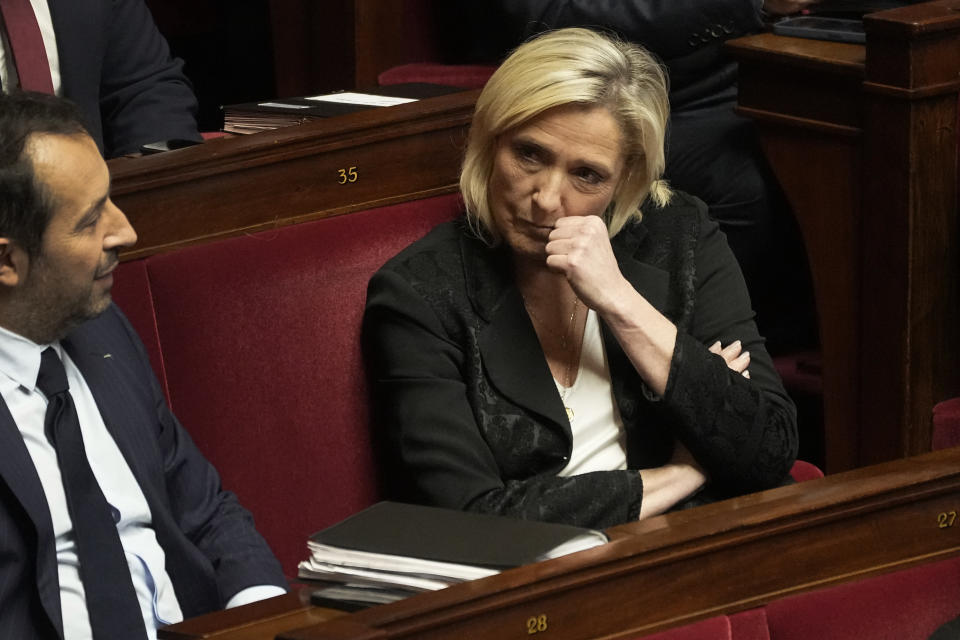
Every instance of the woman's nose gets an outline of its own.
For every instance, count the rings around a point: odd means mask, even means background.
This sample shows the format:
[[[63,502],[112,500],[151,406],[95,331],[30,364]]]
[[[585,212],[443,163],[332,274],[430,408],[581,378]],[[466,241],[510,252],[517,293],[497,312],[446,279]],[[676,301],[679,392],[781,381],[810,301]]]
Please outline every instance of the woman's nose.
[[[544,173],[538,183],[535,187],[533,195],[533,202],[541,213],[548,215],[556,214],[560,209],[562,205],[562,183],[563,177],[560,171],[549,171]]]

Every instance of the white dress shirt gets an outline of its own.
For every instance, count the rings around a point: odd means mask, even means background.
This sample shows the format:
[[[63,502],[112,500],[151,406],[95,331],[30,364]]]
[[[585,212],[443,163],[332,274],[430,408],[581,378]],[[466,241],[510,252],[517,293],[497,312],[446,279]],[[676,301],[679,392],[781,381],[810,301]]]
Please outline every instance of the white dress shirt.
[[[59,69],[59,58],[56,39],[49,8],[46,0],[30,0],[39,25],[51,73],[52,82],[55,94],[58,96],[62,95],[62,84]],[[13,58],[9,53],[10,47],[6,26],[0,15],[0,84],[5,92],[9,93],[11,89],[20,86]]]

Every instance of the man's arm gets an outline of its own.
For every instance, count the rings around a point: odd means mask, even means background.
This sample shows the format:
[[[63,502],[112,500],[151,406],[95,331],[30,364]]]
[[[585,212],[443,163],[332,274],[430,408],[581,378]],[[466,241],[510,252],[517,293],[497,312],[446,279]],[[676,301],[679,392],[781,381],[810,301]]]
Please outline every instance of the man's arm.
[[[196,119],[197,103],[190,82],[182,72],[183,62],[171,56],[168,44],[158,30],[143,0],[116,0],[108,11],[109,24],[105,24],[106,36],[100,79],[100,109],[103,128],[105,155],[111,157],[138,151],[142,144],[169,139],[200,140]]]
[[[286,591],[287,583],[280,566],[268,545],[255,528],[252,516],[239,502],[234,494],[223,489],[217,471],[202,455],[187,432],[171,412],[158,382],[152,372],[145,349],[130,324],[114,306],[110,308],[119,318],[139,356],[139,369],[147,375],[157,418],[156,430],[163,468],[163,485],[171,514],[184,537],[198,549],[211,565],[222,599],[219,606],[234,606]],[[181,602],[184,613],[190,611],[189,603]],[[174,584],[180,599],[182,585]],[[266,586],[276,587],[280,589],[259,589]]]

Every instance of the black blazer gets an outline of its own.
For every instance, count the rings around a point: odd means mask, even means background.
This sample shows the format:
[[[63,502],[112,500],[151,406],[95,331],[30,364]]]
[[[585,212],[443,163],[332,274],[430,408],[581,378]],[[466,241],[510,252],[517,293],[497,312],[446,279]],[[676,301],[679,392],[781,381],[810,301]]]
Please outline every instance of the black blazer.
[[[590,473],[568,478],[556,477],[571,455],[572,438],[569,424],[535,333],[513,279],[508,248],[491,249],[470,235],[461,222],[443,224],[388,262],[370,281],[364,324],[365,345],[376,415],[394,471],[391,486],[400,488],[401,497],[442,506],[602,527],[637,519],[643,490],[637,469],[662,465],[670,459],[675,438],[683,442],[710,474],[709,496],[717,498],[768,488],[783,482],[795,458],[797,445],[795,409],[784,390],[758,334],[741,274],[716,224],[708,219],[703,202],[680,193],[666,209],[647,209],[642,222],[628,225],[612,242],[624,277],[680,329],[664,397],[651,394],[606,326],[603,332],[614,392],[626,430],[628,470]],[[729,370],[722,358],[709,353],[706,346],[719,339],[725,346],[739,338],[751,354],[750,381]]]
[[[167,42],[159,32],[143,0],[47,0],[57,42],[63,96],[77,103],[83,112],[92,136],[107,158],[138,151],[142,144],[175,138],[199,140],[196,118],[197,102],[189,82],[182,72],[183,61],[171,57]]]
[[[168,408],[143,347],[129,323],[113,305],[103,315],[82,325],[61,342],[84,376],[107,427],[131,469],[148,502],[157,539],[166,554],[166,567],[185,618],[223,608],[229,598],[247,586],[266,584],[287,587],[281,568],[264,540],[254,529],[252,518],[231,493],[222,490],[217,472],[205,459]],[[55,543],[51,518],[40,480],[19,431],[4,402],[0,399],[0,538],[0,638],[50,638],[63,636]]]

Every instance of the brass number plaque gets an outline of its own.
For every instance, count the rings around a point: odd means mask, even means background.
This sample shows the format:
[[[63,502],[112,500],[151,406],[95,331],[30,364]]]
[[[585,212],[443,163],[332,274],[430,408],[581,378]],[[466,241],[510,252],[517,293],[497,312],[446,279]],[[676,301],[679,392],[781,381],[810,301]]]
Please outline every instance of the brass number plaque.
[[[528,618],[526,622],[528,636],[529,635],[545,632],[548,628],[547,617],[544,613],[540,615]]]
[[[338,184],[343,185],[356,182],[358,179],[358,172],[356,166],[352,166],[346,169],[338,169]]]
[[[952,527],[955,523],[957,516],[957,511],[950,511],[948,512],[943,512],[939,513],[937,517],[938,527],[942,529]]]

